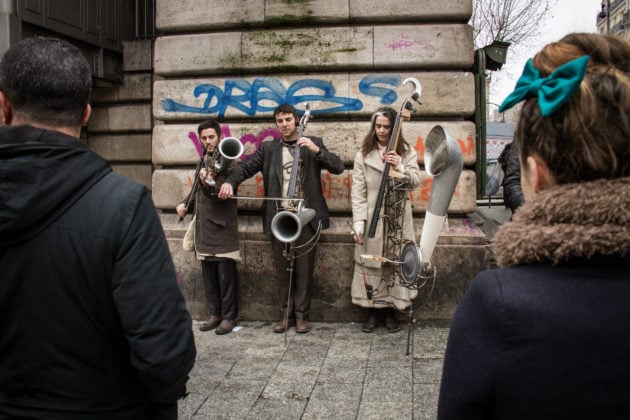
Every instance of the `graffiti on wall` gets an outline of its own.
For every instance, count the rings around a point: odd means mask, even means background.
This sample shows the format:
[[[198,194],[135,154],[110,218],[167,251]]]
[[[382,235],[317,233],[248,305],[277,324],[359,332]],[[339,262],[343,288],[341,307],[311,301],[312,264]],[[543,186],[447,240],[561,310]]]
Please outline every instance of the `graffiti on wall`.
[[[259,134],[248,133],[244,135],[239,139],[244,147],[244,151],[240,159],[243,161],[247,160],[259,147],[262,142],[266,140],[279,140],[281,137],[281,133],[278,129],[269,127],[263,130]],[[196,132],[190,131],[188,134],[188,138],[193,144],[200,158],[203,154],[203,147]],[[232,137],[229,125],[223,125],[221,128],[222,133],[225,138]]]
[[[435,50],[436,46],[432,42],[425,40],[415,40],[411,39],[403,33],[401,32],[396,39],[385,44],[389,48],[393,50],[407,50],[416,45],[417,45],[430,50]]]
[[[334,85],[328,80],[309,78],[299,80],[286,87],[280,79],[266,77],[255,79],[251,82],[244,79],[225,79],[223,87],[208,83],[199,84],[192,91],[194,98],[203,98],[203,106],[194,106],[167,98],[162,101],[162,106],[165,112],[183,112],[210,115],[215,115],[220,118],[224,117],[228,109],[232,108],[250,116],[273,111],[277,105],[286,103],[301,109],[300,105],[315,101],[329,105],[312,111],[311,115],[342,112],[355,112],[363,109],[363,101],[359,98],[338,96]],[[361,94],[372,97],[378,97],[381,104],[390,105],[396,101],[397,97],[396,91],[388,86],[399,87],[402,79],[399,75],[367,75],[358,83],[358,89]],[[304,93],[305,91],[318,93]]]

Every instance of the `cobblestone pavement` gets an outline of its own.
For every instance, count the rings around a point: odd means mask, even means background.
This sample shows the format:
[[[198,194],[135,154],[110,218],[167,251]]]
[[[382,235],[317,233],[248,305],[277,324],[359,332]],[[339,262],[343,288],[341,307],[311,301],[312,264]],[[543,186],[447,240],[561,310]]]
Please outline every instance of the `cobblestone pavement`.
[[[432,419],[436,417],[437,399],[445,346],[448,330],[445,324],[414,325],[409,355],[406,355],[408,333],[406,326],[398,333],[388,333],[381,324],[373,334],[362,333],[360,323],[312,323],[313,329],[309,334],[296,334],[293,328],[286,334],[273,334],[271,322],[241,322],[235,331],[222,337],[211,332],[198,332],[198,322],[194,326],[198,356],[187,387],[190,394],[179,405],[179,419]]]

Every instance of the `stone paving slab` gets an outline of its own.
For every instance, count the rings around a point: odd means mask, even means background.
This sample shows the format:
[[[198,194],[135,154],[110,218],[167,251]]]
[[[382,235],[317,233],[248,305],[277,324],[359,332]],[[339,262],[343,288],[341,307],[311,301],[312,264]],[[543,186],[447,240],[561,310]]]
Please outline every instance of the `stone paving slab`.
[[[269,322],[240,322],[239,330],[223,336],[211,332],[198,332],[199,322],[193,322],[198,356],[188,384],[189,395],[179,404],[179,419],[320,419],[324,418],[345,419],[435,419],[444,352],[448,331],[446,323],[414,325],[409,355],[406,355],[408,333],[406,324],[398,333],[389,333],[381,326],[372,334],[361,333],[361,325],[356,323],[313,323],[313,330],[307,334],[296,334],[293,328],[285,335],[272,333],[273,324]]]

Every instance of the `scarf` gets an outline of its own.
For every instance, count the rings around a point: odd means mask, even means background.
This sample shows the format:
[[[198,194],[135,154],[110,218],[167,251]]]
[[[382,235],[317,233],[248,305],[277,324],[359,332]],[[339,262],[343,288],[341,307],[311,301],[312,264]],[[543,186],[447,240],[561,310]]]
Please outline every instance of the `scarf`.
[[[510,266],[520,264],[545,263],[557,264],[578,258],[588,259],[595,255],[618,255],[623,256],[630,251],[630,177],[613,179],[601,179],[595,181],[554,186],[538,193],[531,200],[527,201],[514,214],[513,221],[500,227],[494,237],[493,249],[499,266]]]

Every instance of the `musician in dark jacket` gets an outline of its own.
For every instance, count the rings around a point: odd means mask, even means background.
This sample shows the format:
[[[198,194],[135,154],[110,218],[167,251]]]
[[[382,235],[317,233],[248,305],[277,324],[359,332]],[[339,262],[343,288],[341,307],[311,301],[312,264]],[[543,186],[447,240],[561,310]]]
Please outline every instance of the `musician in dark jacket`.
[[[472,282],[453,319],[446,351],[439,401],[438,419],[627,419],[630,412],[630,304],[630,140],[630,42],[620,37],[591,34],[569,34],[559,41],[547,45],[528,62],[515,90],[501,105],[501,112],[524,100],[516,135],[520,155],[525,203],[514,215],[514,221],[503,225],[494,237],[494,250],[500,269],[482,272]]]
[[[177,400],[185,395],[187,378],[196,357],[190,317],[176,279],[176,275],[162,227],[148,190],[136,182],[112,172],[110,164],[91,151],[77,138],[90,115],[89,96],[92,82],[89,66],[80,51],[66,42],[50,38],[26,38],[9,49],[0,63],[0,179],[0,418],[85,419],[126,419],[177,418]]]
[[[297,333],[307,333],[310,329],[309,316],[316,244],[311,241],[319,229],[327,229],[329,225],[329,216],[327,204],[322,194],[321,170],[325,169],[334,174],[341,174],[345,168],[342,160],[335,154],[327,150],[321,138],[309,136],[298,138],[298,113],[292,105],[282,104],[273,111],[276,125],[282,134],[282,140],[263,142],[255,153],[246,161],[238,166],[222,186],[219,194],[220,198],[230,198],[240,183],[262,171],[265,197],[287,197],[287,191],[293,160],[291,151],[293,147],[300,147],[300,175],[298,179],[298,195],[303,198],[305,207],[315,210],[315,217],[303,227],[300,237],[295,241],[295,247],[301,250],[296,254],[291,291],[291,296],[288,296],[289,274],[287,270],[289,263],[283,254],[286,245],[271,235],[271,222],[282,204],[275,201],[266,201],[263,205],[263,227],[265,235],[270,236],[278,272],[283,280],[280,290],[282,320],[274,327],[274,331],[280,333],[295,324]]]
[[[235,160],[230,161],[220,155],[218,147],[223,138],[220,125],[216,120],[207,120],[198,125],[198,135],[206,154],[199,163],[199,181],[186,199],[175,208],[181,218],[192,208],[185,208],[188,202],[195,210],[193,250],[201,262],[203,282],[210,318],[199,325],[200,332],[214,330],[217,335],[229,334],[236,324],[239,312],[238,270],[235,265],[240,259],[238,233],[237,204],[235,200],[221,200],[216,195],[227,177],[238,164]]]

